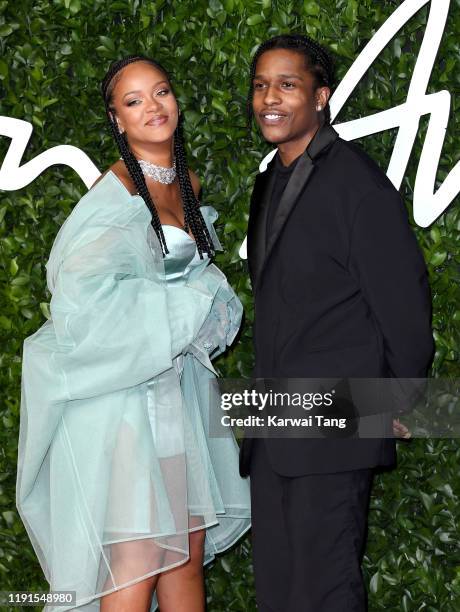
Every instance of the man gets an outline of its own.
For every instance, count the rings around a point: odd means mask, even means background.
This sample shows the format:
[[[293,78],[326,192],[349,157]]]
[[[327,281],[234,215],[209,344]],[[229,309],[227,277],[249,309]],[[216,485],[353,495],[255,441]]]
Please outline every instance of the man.
[[[357,145],[342,140],[330,125],[329,99],[333,83],[331,60],[325,49],[304,35],[282,35],[261,44],[253,60],[248,105],[265,139],[277,147],[277,153],[265,172],[257,176],[251,201],[248,235],[248,260],[255,301],[254,345],[256,378],[339,378],[425,377],[432,357],[431,302],[425,264],[399,194],[384,173]],[[365,539],[368,505],[373,467],[395,465],[395,440],[390,438],[353,438],[296,439],[288,438],[245,439],[240,452],[240,472],[251,477],[253,553],[257,601],[260,612],[341,612],[366,610],[366,595],[360,565]],[[395,434],[404,433],[396,423]]]

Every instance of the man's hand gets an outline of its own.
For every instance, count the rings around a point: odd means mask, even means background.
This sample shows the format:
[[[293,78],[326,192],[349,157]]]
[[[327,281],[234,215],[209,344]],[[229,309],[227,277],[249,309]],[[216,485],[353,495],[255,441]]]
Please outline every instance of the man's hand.
[[[399,419],[393,419],[393,432],[395,437],[397,437],[405,439],[409,439],[411,436],[411,434],[407,427],[400,422]]]

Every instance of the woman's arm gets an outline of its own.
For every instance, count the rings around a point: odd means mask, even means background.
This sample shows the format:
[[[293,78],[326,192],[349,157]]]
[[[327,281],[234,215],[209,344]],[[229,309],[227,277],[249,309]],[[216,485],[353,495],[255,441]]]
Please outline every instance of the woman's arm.
[[[139,384],[172,367],[172,359],[191,343],[201,326],[211,306],[212,295],[186,286],[168,291],[161,274],[162,261],[149,246],[145,236],[145,215],[140,212],[141,220],[134,216],[128,225],[114,223],[106,227],[94,241],[72,249],[60,264],[50,305],[52,321],[60,349],[54,356],[55,363],[65,377],[68,399],[76,399],[110,392]],[[170,312],[177,313],[170,322]]]

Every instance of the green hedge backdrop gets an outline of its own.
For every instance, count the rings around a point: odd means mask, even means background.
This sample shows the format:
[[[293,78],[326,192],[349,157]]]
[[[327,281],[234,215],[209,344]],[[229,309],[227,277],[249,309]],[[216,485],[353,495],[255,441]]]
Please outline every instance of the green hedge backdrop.
[[[117,1],[103,0],[1,0],[0,5],[0,114],[32,122],[35,130],[23,162],[55,144],[72,144],[83,149],[102,171],[118,157],[106,128],[98,84],[110,61],[125,54],[141,52],[159,59],[171,71],[181,107],[185,112],[190,164],[203,181],[203,200],[215,206],[220,214],[218,229],[226,250],[216,260],[228,276],[246,308],[246,322],[238,345],[217,363],[222,375],[249,376],[252,364],[251,338],[252,298],[245,263],[238,258],[238,249],[245,235],[249,196],[259,162],[269,149],[255,133],[246,132],[244,111],[250,56],[261,41],[274,34],[296,31],[310,34],[336,52],[339,80],[376,30],[401,2],[389,0],[320,0],[316,1],[258,0]],[[23,190],[0,193],[0,386],[0,589],[47,591],[47,586],[14,505],[22,341],[46,320],[50,296],[45,287],[45,264],[57,230],[86,190],[78,176],[66,166],[53,166]],[[460,609],[459,486],[460,449],[457,440],[435,439],[398,443],[399,470],[377,475],[372,495],[368,544],[363,567],[369,587],[370,610],[401,610],[452,611]],[[459,376],[460,318],[459,258],[460,212],[457,197],[446,212],[428,229],[415,228],[429,267],[434,303],[434,330],[437,348],[432,376]],[[370,68],[335,122],[357,118],[404,102],[409,80],[426,26],[429,4],[407,23]],[[437,179],[437,188],[459,158],[460,136],[457,111],[460,103],[460,0],[453,0],[428,92],[448,88],[452,95],[452,109]],[[249,537],[206,570],[209,611],[255,611]],[[397,130],[392,130],[360,140],[363,147],[386,169]],[[421,119],[419,134],[401,190],[411,214],[415,172],[427,124],[427,117]],[[0,160],[4,157],[10,141],[0,137]]]

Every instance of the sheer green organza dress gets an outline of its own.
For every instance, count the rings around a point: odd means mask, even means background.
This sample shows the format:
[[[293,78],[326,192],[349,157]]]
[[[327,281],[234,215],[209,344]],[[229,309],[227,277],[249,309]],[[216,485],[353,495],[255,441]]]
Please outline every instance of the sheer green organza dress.
[[[220,270],[206,257],[200,260],[194,240],[178,227],[163,225],[169,253],[163,260],[148,208],[140,196],[131,196],[113,172],[109,172],[79,202],[57,234],[47,265],[47,283],[51,294],[51,319],[24,341],[17,488],[17,506],[51,590],[76,590],[77,608],[85,612],[99,611],[101,596],[188,561],[188,532],[206,527],[205,563],[234,543],[250,526],[249,482],[238,475],[238,448],[234,438],[209,436],[209,412],[217,409],[208,381],[216,376],[210,359],[222,352],[233,340],[241,322],[242,306]],[[216,247],[221,248],[212,224],[218,214],[212,207],[203,206],[201,210]],[[62,607],[47,605],[45,611],[62,611]]]

